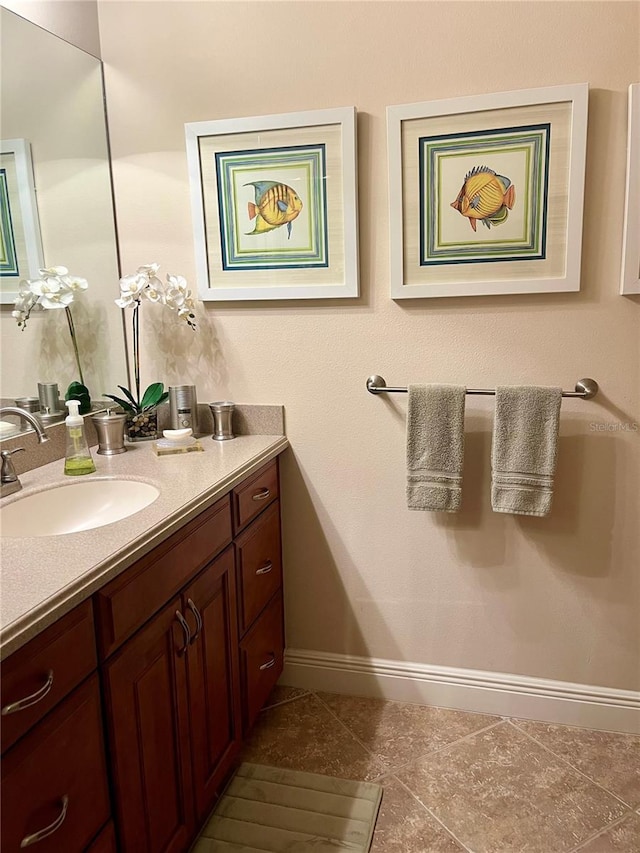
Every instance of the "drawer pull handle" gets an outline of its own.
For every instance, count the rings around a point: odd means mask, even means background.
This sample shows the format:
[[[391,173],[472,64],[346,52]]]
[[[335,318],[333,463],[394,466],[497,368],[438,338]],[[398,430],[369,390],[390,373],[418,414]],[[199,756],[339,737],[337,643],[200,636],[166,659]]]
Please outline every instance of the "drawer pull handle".
[[[196,620],[196,631],[190,640],[191,644],[195,643],[202,631],[203,625],[203,621],[198,609],[195,604],[190,597],[187,602],[188,606],[193,613]]]
[[[25,836],[20,843],[20,848],[25,848],[34,844],[46,838],[51,835],[60,828],[66,817],[69,800],[68,796],[64,795],[61,800],[62,808],[60,814],[51,824],[35,833]]]
[[[267,574],[271,572],[273,568],[273,563],[269,560],[264,566],[256,570],[255,574],[259,576],[259,575],[263,575]]]
[[[177,620],[180,624],[183,630],[185,638],[185,645],[178,651],[185,654],[188,649],[191,639],[191,632],[189,626],[181,612],[177,609],[175,614]]]
[[[270,660],[263,664],[259,666],[259,670],[262,671],[272,668],[276,663],[276,659],[275,655],[271,652],[271,660]]]
[[[266,487],[252,495],[252,500],[257,502],[265,500],[269,498],[271,494],[269,488]]]
[[[22,699],[3,707],[1,713],[3,716],[11,714],[35,705],[45,697],[51,690],[53,683],[53,671],[49,669],[46,681],[42,687],[32,694]]]

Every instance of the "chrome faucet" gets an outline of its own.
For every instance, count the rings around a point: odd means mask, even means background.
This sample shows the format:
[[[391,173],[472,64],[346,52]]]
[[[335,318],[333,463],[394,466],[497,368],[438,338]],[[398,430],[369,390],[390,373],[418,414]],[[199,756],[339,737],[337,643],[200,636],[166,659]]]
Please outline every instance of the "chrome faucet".
[[[22,489],[22,485],[15,471],[12,459],[12,455],[17,452],[24,451],[24,447],[18,447],[11,450],[4,450],[0,451],[1,460],[2,458],[0,473],[0,497],[4,497],[14,493]],[[34,415],[27,411],[18,407],[10,406],[0,407],[0,417],[6,414],[16,415],[27,421],[34,429],[36,432],[39,444],[50,440],[41,424]]]

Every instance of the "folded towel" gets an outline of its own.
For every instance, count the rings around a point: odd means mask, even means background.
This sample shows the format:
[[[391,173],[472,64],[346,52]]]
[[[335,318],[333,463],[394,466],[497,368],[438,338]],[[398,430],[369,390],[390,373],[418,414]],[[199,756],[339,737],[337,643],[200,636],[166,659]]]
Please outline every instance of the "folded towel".
[[[494,432],[492,451],[492,508],[498,512],[537,516],[546,516],[550,512],[553,494],[553,478],[556,464],[561,388],[512,386],[496,388]]]
[[[464,411],[466,390],[464,386],[440,385],[409,385],[409,395],[407,421],[407,509],[418,510],[454,512],[460,509],[464,443]]]

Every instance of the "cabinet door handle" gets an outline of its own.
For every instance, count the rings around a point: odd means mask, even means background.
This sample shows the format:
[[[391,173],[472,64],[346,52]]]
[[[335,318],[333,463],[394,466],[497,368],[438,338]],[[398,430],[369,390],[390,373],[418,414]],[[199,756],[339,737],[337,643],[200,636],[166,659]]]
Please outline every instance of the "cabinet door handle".
[[[2,716],[8,715],[20,711],[38,703],[50,692],[53,684],[53,671],[49,669],[45,684],[34,693],[22,699],[7,705],[2,708],[1,713]]]
[[[259,670],[262,671],[272,668],[275,664],[276,662],[276,658],[275,654],[271,653],[271,660],[270,660],[263,664],[259,666]]]
[[[188,649],[191,639],[191,634],[189,626],[181,612],[177,609],[175,614],[177,620],[180,624],[183,630],[185,638],[185,645],[180,649],[180,653],[185,653]]]
[[[256,570],[255,575],[263,575],[267,574],[271,572],[273,568],[273,563],[269,560],[265,565],[260,568]]]
[[[252,501],[261,501],[265,500],[269,498],[271,494],[269,488],[264,487],[259,491],[252,495]]]
[[[51,835],[60,828],[66,817],[69,800],[68,796],[64,795],[61,799],[62,808],[60,814],[51,824],[35,833],[25,836],[20,843],[20,848],[25,848],[34,844],[46,838]]]
[[[202,631],[203,625],[203,621],[200,612],[191,598],[188,598],[187,604],[190,609],[193,613],[196,620],[196,631],[190,640],[191,644],[195,643]]]

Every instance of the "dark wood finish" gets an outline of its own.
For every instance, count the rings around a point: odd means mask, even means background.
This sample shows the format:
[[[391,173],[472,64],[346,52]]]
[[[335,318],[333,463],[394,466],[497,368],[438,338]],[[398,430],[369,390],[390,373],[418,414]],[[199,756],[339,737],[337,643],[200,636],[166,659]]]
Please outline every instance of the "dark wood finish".
[[[61,814],[63,796],[68,796],[68,807],[65,819],[54,833],[33,846],[40,853],[79,853],[84,850],[109,818],[109,800],[103,744],[98,675],[93,675],[4,756],[2,764],[2,853],[18,853],[22,839],[54,823]]]
[[[202,568],[231,541],[231,523],[229,497],[225,497],[191,521],[95,595],[98,649],[101,661],[105,659],[155,613]]]
[[[243,683],[243,718],[244,734],[248,732],[283,670],[284,643],[283,602],[281,592],[278,592],[241,642],[241,667]],[[274,665],[269,666],[272,660]]]
[[[274,459],[237,487],[233,491],[234,527],[236,534],[251,521],[279,496],[278,468],[277,459]]]
[[[112,822],[109,822],[87,850],[86,853],[118,853],[115,830]]]
[[[276,501],[246,529],[235,541],[239,604],[239,618],[240,632],[243,636],[265,606],[282,584],[282,563],[279,502]]]
[[[103,667],[106,706],[120,850],[124,853],[176,853],[187,849],[192,838],[194,822],[189,755],[189,722],[183,630],[175,617],[181,606],[180,598],[175,598],[112,658]]]
[[[209,565],[182,594],[183,611],[192,627],[193,637],[187,656],[189,684],[189,718],[191,734],[191,754],[197,822],[203,821],[212,807],[241,745],[241,727],[239,693],[239,669],[237,639],[235,576],[233,549],[230,548]],[[199,632],[193,609],[198,611],[202,626]]]
[[[93,617],[91,602],[87,600],[59,620],[8,658],[2,667],[1,694],[1,705],[3,709],[23,698],[36,694],[47,684],[48,674],[52,673],[51,689],[38,701],[29,707],[1,716],[1,741],[3,754],[97,667]]]

